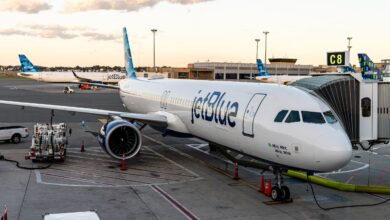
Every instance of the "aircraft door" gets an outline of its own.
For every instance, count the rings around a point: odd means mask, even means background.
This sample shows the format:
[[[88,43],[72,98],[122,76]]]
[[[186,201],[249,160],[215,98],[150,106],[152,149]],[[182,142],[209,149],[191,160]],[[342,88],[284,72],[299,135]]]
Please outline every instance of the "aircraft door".
[[[165,90],[162,95],[161,97],[160,104],[160,108],[164,110],[168,109],[167,108],[169,95],[170,95],[171,91]]]
[[[261,94],[257,93],[259,94],[254,94],[252,98],[250,100],[245,110],[243,118],[243,135],[251,137],[254,137],[254,129],[253,131],[254,124],[254,120],[260,106],[266,95],[267,94]]]

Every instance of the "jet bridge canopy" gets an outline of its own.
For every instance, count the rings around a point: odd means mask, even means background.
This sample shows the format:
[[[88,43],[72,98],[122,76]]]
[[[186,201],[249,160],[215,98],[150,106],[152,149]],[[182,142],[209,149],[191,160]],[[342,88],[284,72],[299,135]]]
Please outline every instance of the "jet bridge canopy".
[[[291,85],[309,92],[324,100],[335,112],[343,125],[351,141],[356,143],[360,141],[359,133],[359,113],[360,109],[359,105],[360,95],[360,82],[350,75],[323,75],[303,79],[293,82]]]

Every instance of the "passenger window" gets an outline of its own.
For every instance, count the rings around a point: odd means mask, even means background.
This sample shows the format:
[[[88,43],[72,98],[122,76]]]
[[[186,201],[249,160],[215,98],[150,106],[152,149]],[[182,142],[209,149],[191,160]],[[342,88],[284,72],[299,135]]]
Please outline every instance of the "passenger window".
[[[299,111],[291,111],[287,118],[286,118],[285,122],[288,123],[299,122],[300,120],[300,118]]]
[[[302,111],[302,118],[303,122],[308,123],[320,124],[324,124],[325,122],[325,120],[320,112],[314,112],[306,111]]]
[[[289,110],[281,110],[277,115],[274,120],[274,122],[282,122],[286,115],[287,115],[288,111]]]
[[[323,113],[324,116],[326,121],[331,124],[336,123],[337,121],[337,120],[331,111],[327,111]]]

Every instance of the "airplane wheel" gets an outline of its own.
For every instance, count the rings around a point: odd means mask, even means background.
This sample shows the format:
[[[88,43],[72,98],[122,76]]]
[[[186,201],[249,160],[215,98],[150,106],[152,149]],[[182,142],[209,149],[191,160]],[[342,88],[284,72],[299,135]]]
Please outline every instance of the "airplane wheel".
[[[281,199],[281,195],[282,195],[281,189],[278,188],[280,187],[275,186],[273,188],[272,186],[271,192],[271,196],[272,200],[277,201],[279,201]]]
[[[282,200],[286,200],[290,199],[290,192],[288,187],[286,186],[281,186],[281,198]]]

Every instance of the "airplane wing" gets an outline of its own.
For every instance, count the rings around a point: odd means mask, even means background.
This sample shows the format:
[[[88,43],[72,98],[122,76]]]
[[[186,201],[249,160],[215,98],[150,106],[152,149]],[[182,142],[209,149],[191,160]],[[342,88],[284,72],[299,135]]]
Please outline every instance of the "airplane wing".
[[[92,86],[96,86],[105,88],[118,89],[119,89],[119,86],[114,85],[110,85],[99,83],[94,83],[94,81],[93,80],[88,78],[84,78],[79,76],[72,70],[72,72],[75,78],[76,78],[81,82],[74,82],[72,83],[79,84],[86,84]]]
[[[114,89],[118,89],[118,90],[120,89],[119,86],[115,85],[111,85],[98,83],[84,82],[72,82],[72,84],[84,85],[95,86],[105,88]]]
[[[167,126],[167,119],[165,116],[151,113],[147,114],[141,114],[115,111],[96,109],[91,108],[75,107],[58,105],[44,104],[35,103],[21,102],[2,100],[0,100],[0,104],[11,105],[15,106],[28,107],[46,109],[71,112],[74,113],[84,113],[97,115],[104,116],[118,116],[125,119],[134,120],[156,125],[158,126],[165,127]]]
[[[79,76],[72,70],[72,72],[75,78],[76,78],[81,81],[86,82],[93,82],[93,80],[88,78],[84,78]]]

